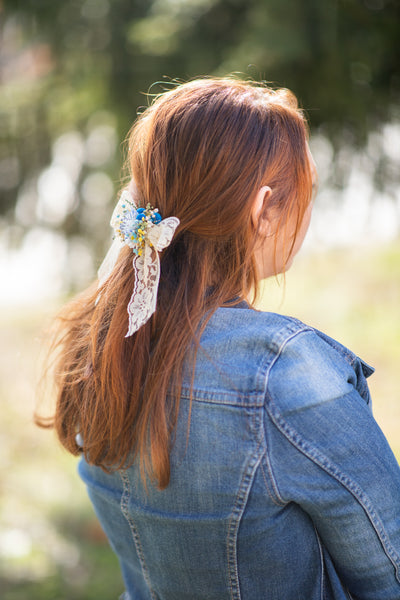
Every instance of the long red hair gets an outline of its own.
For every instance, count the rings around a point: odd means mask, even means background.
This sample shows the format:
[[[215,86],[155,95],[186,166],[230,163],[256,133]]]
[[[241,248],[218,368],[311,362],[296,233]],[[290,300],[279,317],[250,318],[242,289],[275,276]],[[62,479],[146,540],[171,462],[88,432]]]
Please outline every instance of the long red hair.
[[[129,168],[136,185],[136,204],[157,206],[163,218],[176,215],[181,221],[171,244],[160,254],[161,270],[156,313],[132,336],[127,339],[127,307],[133,288],[132,251],[126,246],[121,252],[114,270],[99,292],[96,284],[64,308],[57,322],[57,339],[55,343],[57,400],[55,415],[51,422],[65,448],[75,455],[83,450],[75,441],[78,431],[84,439],[83,452],[87,461],[108,470],[128,466],[138,457],[143,471],[155,479],[161,489],[168,485],[170,473],[169,450],[178,413],[182,370],[190,351],[192,367],[199,338],[208,318],[220,306],[229,302],[254,301],[258,290],[258,280],[254,256],[257,233],[251,219],[252,202],[261,186],[268,185],[272,190],[269,204],[279,211],[281,227],[294,218],[297,223],[296,234],[311,198],[312,178],[307,151],[307,125],[293,94],[287,90],[273,90],[263,85],[232,79],[206,78],[180,85],[158,97],[136,121],[129,136]],[[37,424],[49,425],[37,415]]]

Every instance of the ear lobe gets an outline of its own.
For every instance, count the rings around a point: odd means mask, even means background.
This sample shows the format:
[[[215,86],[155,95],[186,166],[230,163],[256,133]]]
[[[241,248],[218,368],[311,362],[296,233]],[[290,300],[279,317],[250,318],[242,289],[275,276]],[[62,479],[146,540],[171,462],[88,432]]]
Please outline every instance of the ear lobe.
[[[259,189],[253,203],[251,216],[253,225],[256,230],[258,230],[261,235],[266,236],[270,234],[270,222],[267,216],[266,206],[272,193],[272,189],[268,186],[264,186]]]

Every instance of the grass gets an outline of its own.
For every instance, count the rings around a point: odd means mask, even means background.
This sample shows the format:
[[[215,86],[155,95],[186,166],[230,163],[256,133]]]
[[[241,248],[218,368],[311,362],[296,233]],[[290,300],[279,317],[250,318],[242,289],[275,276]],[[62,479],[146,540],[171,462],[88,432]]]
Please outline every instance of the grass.
[[[0,393],[1,418],[0,449],[0,597],[4,600],[108,600],[119,597],[123,586],[116,559],[110,550],[89,504],[85,490],[76,473],[76,460],[61,449],[51,433],[37,429],[32,422],[35,384],[40,368],[40,336],[54,307],[46,307],[29,310],[3,310],[0,319],[1,334]],[[375,416],[399,459],[400,455],[400,381],[398,375],[400,360],[400,242],[378,250],[335,251],[328,254],[301,254],[286,277],[286,285],[278,286],[274,280],[266,282],[262,302],[262,308],[293,315],[321,329],[351,348],[365,360],[376,368],[376,373],[369,380],[373,399]]]

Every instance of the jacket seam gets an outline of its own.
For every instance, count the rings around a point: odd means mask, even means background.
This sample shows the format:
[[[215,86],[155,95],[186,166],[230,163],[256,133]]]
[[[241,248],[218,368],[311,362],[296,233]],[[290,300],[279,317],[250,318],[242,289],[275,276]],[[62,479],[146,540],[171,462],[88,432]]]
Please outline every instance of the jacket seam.
[[[325,597],[326,585],[326,579],[325,575],[324,562],[323,549],[320,536],[314,524],[314,529],[319,549],[320,554],[321,568],[321,600],[325,600],[326,596]],[[350,594],[347,589],[343,589],[346,596],[347,600],[352,600],[352,596]]]
[[[236,391],[231,391],[227,390],[222,393],[218,390],[203,389],[195,386],[191,397],[189,388],[182,388],[180,396],[183,399],[188,399],[192,398],[193,401],[218,405],[229,405],[247,408],[258,407],[262,407],[264,402],[264,396],[262,392],[255,390],[253,390],[247,393],[239,393]]]
[[[390,542],[389,537],[381,520],[375,510],[371,501],[363,489],[344,472],[339,469],[336,464],[331,462],[323,453],[314,448],[301,438],[297,431],[290,426],[284,419],[270,397],[270,404],[267,409],[272,421],[275,425],[292,445],[308,458],[331,476],[348,490],[362,507],[374,530],[379,540],[386,555],[394,567],[396,580],[400,584],[400,559]]]
[[[248,462],[242,476],[236,497],[234,506],[229,519],[227,539],[227,551],[229,579],[230,595],[232,600],[240,600],[241,598],[237,559],[237,540],[238,532],[241,521],[247,502],[257,468],[262,458],[259,454],[259,449],[263,442],[263,439],[259,439],[255,450]],[[254,421],[257,413],[253,413],[253,419]]]
[[[347,347],[337,342],[333,339],[314,328],[310,327],[311,330],[321,339],[337,352],[343,356],[350,366],[353,366],[359,359],[359,357]]]
[[[273,360],[269,364],[264,376],[264,406],[267,405],[265,401],[268,395],[268,379],[272,368],[280,357],[284,349],[289,342],[300,334],[314,331],[311,327],[304,325],[304,328],[295,331],[289,336],[284,339],[279,347],[277,352]],[[278,499],[282,502],[282,506],[286,504],[279,490],[278,484],[274,474],[272,466],[268,459],[269,467],[269,473],[272,485]],[[268,444],[266,438],[265,425],[264,427],[264,437],[268,454]],[[266,407],[267,411],[269,409]]]
[[[272,368],[279,358],[283,350],[290,341],[301,334],[309,332],[313,333],[313,329],[309,326],[302,324],[304,326],[300,329],[296,329],[295,331],[291,331],[290,334],[284,337],[276,352],[275,357],[267,363],[267,367],[263,375],[264,393],[264,398],[267,391],[267,387],[269,374]]]
[[[245,393],[234,390],[224,390],[223,394],[219,389],[213,390],[196,387],[191,391],[187,386],[183,385],[180,391],[181,398],[191,398],[195,401],[202,402],[209,402],[215,404],[231,404],[235,406],[251,407],[255,406],[259,407],[263,406],[264,402],[266,387],[266,383],[270,369],[280,355],[286,344],[293,338],[302,333],[308,332],[315,333],[314,329],[298,320],[290,317],[285,317],[286,327],[282,328],[277,336],[276,344],[275,342],[276,353],[272,360],[268,360],[266,365],[262,361],[257,371],[256,376],[257,388]]]
[[[269,363],[264,375],[264,399],[267,392],[268,380],[270,372],[277,361],[280,357],[284,349],[288,344],[291,341],[295,338],[300,335],[308,332],[313,333],[313,329],[311,327],[304,325],[304,328],[299,330],[295,331],[284,339],[278,349],[275,356]]]
[[[121,511],[129,525],[134,543],[141,567],[144,579],[149,589],[152,600],[157,600],[157,596],[152,588],[148,570],[145,561],[143,550],[140,542],[140,538],[134,522],[132,518],[129,514],[128,507],[129,500],[131,495],[129,478],[125,471],[119,471],[123,486],[123,491],[120,504]]]
[[[322,547],[319,535],[316,529],[315,524],[314,526],[314,530],[319,550],[320,560],[321,581],[320,594],[321,600],[324,600],[325,587],[324,566],[323,554]]]
[[[278,506],[286,506],[287,503],[281,498],[279,492],[276,487],[274,483],[274,479],[270,470],[270,466],[267,454],[267,451],[263,457],[265,460],[266,467],[268,471],[269,478],[272,486],[273,492],[271,492],[267,477],[265,471],[264,466],[262,460],[260,466],[264,482],[268,495],[273,503]]]

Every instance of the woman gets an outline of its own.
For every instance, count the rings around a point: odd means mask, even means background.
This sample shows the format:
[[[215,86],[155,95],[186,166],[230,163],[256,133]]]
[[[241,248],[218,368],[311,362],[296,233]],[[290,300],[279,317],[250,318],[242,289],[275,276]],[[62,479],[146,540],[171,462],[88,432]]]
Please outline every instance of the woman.
[[[82,453],[79,469],[101,523],[120,562],[129,600],[204,600],[241,599],[245,600],[400,599],[400,469],[373,417],[366,379],[373,370],[334,340],[295,319],[253,309],[259,280],[287,270],[301,245],[309,223],[316,172],[308,147],[306,122],[291,92],[231,79],[202,79],[181,85],[157,98],[134,125],[129,139],[130,189],[123,192],[112,217],[115,240],[99,272],[99,284],[66,308],[62,318],[57,377],[58,395],[55,426],[62,444],[73,454]]]

